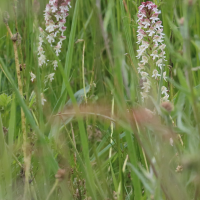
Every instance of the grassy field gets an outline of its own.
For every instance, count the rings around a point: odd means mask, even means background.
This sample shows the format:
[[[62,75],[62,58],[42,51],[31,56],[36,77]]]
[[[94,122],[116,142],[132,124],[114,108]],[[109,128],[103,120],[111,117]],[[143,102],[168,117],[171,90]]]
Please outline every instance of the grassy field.
[[[137,70],[139,61],[136,57],[139,46],[137,42],[137,15],[141,0],[71,0],[71,7],[65,24],[67,28],[63,35],[67,37],[62,43],[61,53],[57,56],[52,46],[48,42],[48,33],[44,32],[43,43],[47,64],[40,67],[38,51],[39,40],[41,34],[39,27],[45,30],[44,10],[49,0],[1,0],[0,5],[0,179],[0,200],[56,200],[60,199],[93,200],[112,199],[125,200],[200,200],[200,43],[200,0],[153,0],[161,12],[158,17],[162,20],[166,57],[166,82],[162,76],[158,83],[154,84],[147,100],[143,101],[140,94],[141,90],[141,77]],[[162,103],[160,96],[162,84],[168,89],[169,101]],[[58,62],[58,66],[55,71],[51,60]],[[48,75],[55,73],[52,82]],[[31,71],[36,77],[31,80]],[[156,65],[152,61],[151,70]]]

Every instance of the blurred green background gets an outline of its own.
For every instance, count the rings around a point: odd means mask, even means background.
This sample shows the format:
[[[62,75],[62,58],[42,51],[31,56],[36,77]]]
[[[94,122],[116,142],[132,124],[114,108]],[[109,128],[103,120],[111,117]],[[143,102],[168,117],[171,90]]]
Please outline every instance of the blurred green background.
[[[23,199],[101,199],[171,199],[178,200],[199,199],[200,177],[199,141],[200,129],[199,97],[200,91],[200,0],[173,0],[153,1],[161,12],[159,16],[163,23],[165,37],[167,60],[166,68],[168,80],[165,84],[169,91],[170,101],[173,105],[173,110],[170,114],[154,101],[150,99],[155,108],[156,116],[141,108],[139,80],[136,55],[137,46],[137,18],[138,6],[143,2],[139,0],[71,0],[72,7],[66,21],[65,39],[59,59],[59,66],[55,73],[55,80],[45,86],[44,81],[45,76],[53,71],[53,67],[49,65],[39,69],[37,60],[38,32],[38,27],[45,28],[43,12],[48,1],[30,0],[0,0],[0,62],[1,66],[0,75],[0,110],[1,114],[0,127],[0,199]],[[8,24],[13,34],[17,32],[21,35],[21,54],[19,44],[18,49],[20,64],[25,64],[25,68],[20,72],[23,85],[23,98],[21,98],[17,86],[17,78],[13,45],[2,17],[6,10],[10,17]],[[26,131],[27,139],[26,146],[27,158],[24,159],[23,137],[21,125],[21,109],[22,107],[26,118]],[[75,117],[76,104],[85,105],[85,109]],[[51,47],[47,45],[44,52],[50,57],[55,57]],[[30,79],[30,71],[40,76],[33,84]],[[40,95],[42,91],[47,101],[42,108],[40,101]],[[170,137],[175,142],[170,146]],[[85,92],[87,96],[87,103],[85,99]],[[54,116],[59,112],[61,116]],[[25,176],[26,169],[29,173]],[[73,111],[73,115],[68,114]]]

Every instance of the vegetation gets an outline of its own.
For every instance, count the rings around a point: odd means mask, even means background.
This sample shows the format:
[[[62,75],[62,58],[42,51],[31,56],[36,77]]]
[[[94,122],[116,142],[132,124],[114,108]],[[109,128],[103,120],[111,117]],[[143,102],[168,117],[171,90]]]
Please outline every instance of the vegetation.
[[[49,0],[15,0],[9,1],[1,0],[0,7],[0,135],[0,199],[14,200],[19,199],[29,200],[72,199],[82,200],[113,199],[131,199],[140,200],[145,199],[196,200],[200,198],[200,82],[200,0],[153,0],[161,12],[158,17],[162,20],[166,57],[165,69],[166,73],[165,82],[162,77],[152,87],[152,92],[144,102],[140,94],[142,85],[140,75],[137,70],[139,61],[136,57],[139,46],[137,42],[137,15],[141,0],[71,0],[71,7],[65,24],[67,28],[64,33],[61,51],[58,55],[48,41],[47,32],[44,33],[43,42],[47,64],[41,67],[38,53],[39,39],[41,32],[39,27],[45,30],[44,10]],[[169,101],[161,102],[161,85],[165,86],[168,90],[166,95]],[[55,72],[51,60],[55,60],[58,66]],[[150,67],[155,67],[153,63],[149,63]]]

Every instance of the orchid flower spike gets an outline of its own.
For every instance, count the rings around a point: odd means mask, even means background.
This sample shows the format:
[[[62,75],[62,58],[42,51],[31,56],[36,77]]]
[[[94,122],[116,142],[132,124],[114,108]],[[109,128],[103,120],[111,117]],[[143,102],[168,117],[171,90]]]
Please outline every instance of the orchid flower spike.
[[[161,73],[163,73],[163,78],[166,82],[166,72],[163,71],[165,59],[166,58],[165,53],[165,49],[166,45],[163,43],[164,36],[162,23],[158,16],[161,12],[157,9],[157,5],[150,1],[142,3],[139,7],[139,11],[137,17],[138,17],[137,24],[138,22],[137,39],[137,44],[139,45],[139,49],[137,51],[137,58],[141,61],[138,65],[138,72],[141,76],[142,81],[143,79],[143,84],[141,88],[142,89],[141,94],[143,102],[145,98],[148,98],[148,94],[151,87],[151,83],[153,79],[159,81],[161,77]],[[168,101],[169,94],[167,94],[167,90],[163,85],[162,90],[162,97],[161,101]],[[157,68],[152,68],[154,65]],[[150,65],[151,62],[151,66]],[[152,65],[153,62],[153,66]]]

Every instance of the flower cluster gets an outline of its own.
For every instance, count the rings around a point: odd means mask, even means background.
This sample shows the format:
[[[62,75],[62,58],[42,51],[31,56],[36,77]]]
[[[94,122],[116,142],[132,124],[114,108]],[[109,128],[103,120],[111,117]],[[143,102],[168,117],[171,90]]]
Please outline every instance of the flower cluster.
[[[66,18],[68,15],[69,8],[71,8],[70,1],[71,0],[49,0],[49,4],[47,4],[45,9],[44,11],[45,27],[46,25],[45,32],[40,26],[39,29],[39,36],[38,57],[38,63],[40,67],[44,66],[46,64],[47,66],[47,62],[53,66],[53,67],[55,71],[58,66],[58,64],[57,60],[47,60],[44,49],[43,48],[44,38],[46,38],[48,42],[53,48],[55,52],[55,53],[58,57],[61,51],[62,43],[66,38],[66,36],[64,36],[64,32],[66,29],[65,22],[66,24]],[[54,78],[55,73],[50,73],[49,75],[45,76],[45,80],[44,83],[46,84],[49,79],[51,83]],[[32,83],[36,76],[31,72],[30,74]],[[42,105],[44,102],[43,100]]]
[[[44,13],[46,29],[45,30],[49,33],[47,37],[48,42],[52,45],[53,44],[55,44],[54,47],[55,52],[58,57],[59,55],[59,54],[61,51],[62,41],[66,39],[66,36],[63,35],[65,30],[66,30],[66,26],[63,25],[66,23],[66,18],[68,15],[69,8],[71,7],[70,2],[70,0],[51,0],[48,2],[50,3],[46,5],[45,13]]]
[[[39,33],[40,31],[39,39],[38,54],[38,63],[41,68],[46,62],[46,57],[44,53],[45,53],[43,49],[42,45],[44,41],[43,40],[44,36],[44,32],[42,28],[40,26],[39,29]]]
[[[70,2],[70,0],[50,0],[45,9],[44,14],[47,36],[46,38],[50,45],[53,46],[55,52],[58,57],[61,51],[62,43],[66,38],[66,36],[64,36],[64,31],[66,30],[66,26],[63,25],[66,23],[66,18],[68,15],[69,8],[71,7]],[[41,54],[45,53],[44,52],[42,46],[43,38],[44,36],[43,31],[40,27],[40,34],[39,40],[38,55],[40,55],[39,59],[39,66],[41,66],[45,63],[44,61],[45,57],[43,56],[41,59]],[[52,61],[52,63],[55,71],[58,66],[58,64],[56,60]]]
[[[151,87],[151,80],[156,79],[154,80],[159,80],[161,76],[161,73],[163,73],[163,78],[166,82],[166,72],[163,72],[163,67],[166,65],[162,62],[166,61],[165,50],[166,45],[163,42],[163,35],[164,37],[162,22],[158,17],[161,12],[157,8],[157,6],[152,2],[148,1],[142,3],[139,7],[139,11],[137,16],[138,18],[137,23],[138,21],[137,40],[137,44],[139,44],[139,48],[137,51],[137,58],[140,59],[139,67],[137,69],[141,76],[142,82],[142,90],[141,95],[143,100],[148,97],[148,93]],[[169,96],[167,93],[167,88],[164,86],[162,86],[161,91],[162,96],[162,101],[168,101]],[[152,67],[153,65],[158,67],[153,69]]]

